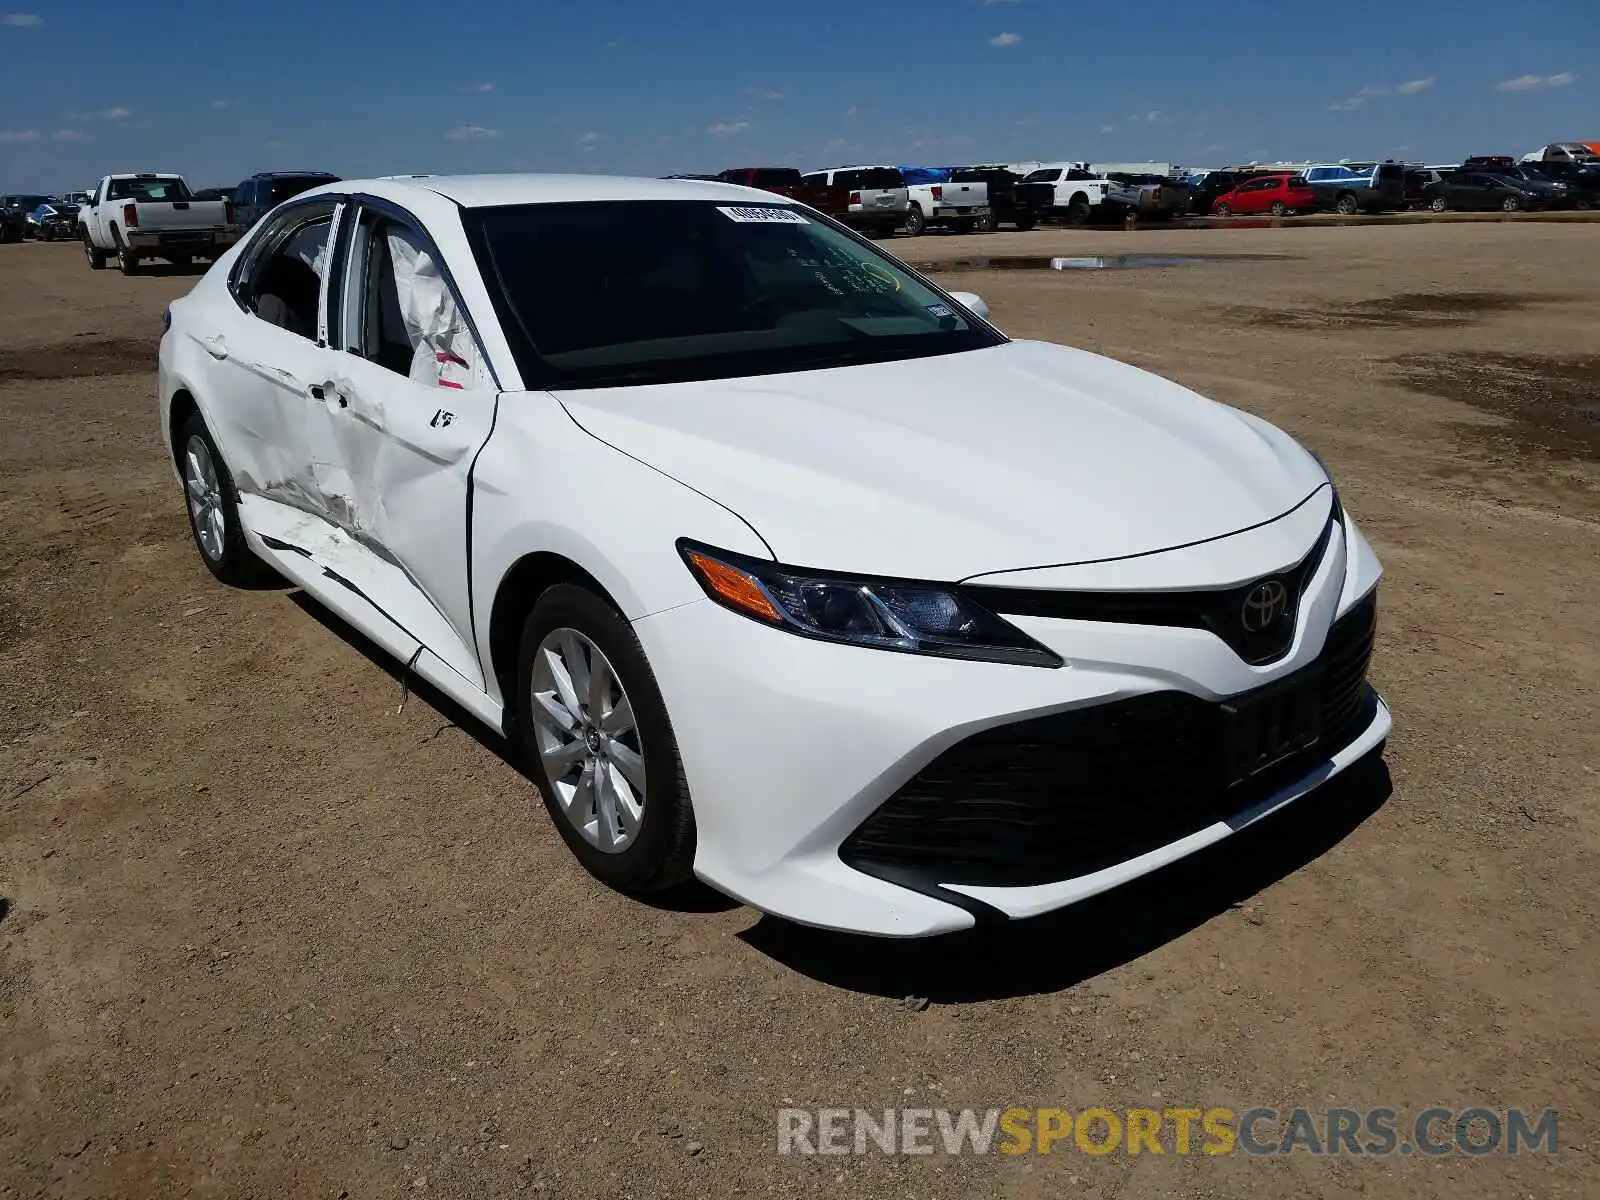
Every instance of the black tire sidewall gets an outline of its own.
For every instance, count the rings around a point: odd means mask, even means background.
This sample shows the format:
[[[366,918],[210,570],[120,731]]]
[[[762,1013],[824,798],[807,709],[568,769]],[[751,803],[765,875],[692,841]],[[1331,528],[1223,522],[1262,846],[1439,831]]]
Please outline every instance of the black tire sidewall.
[[[183,493],[184,509],[194,546],[203,563],[218,580],[230,586],[252,588],[271,576],[268,568],[251,551],[245,539],[237,502],[237,491],[230,471],[200,413],[195,411],[187,418],[177,434],[174,450],[180,476],[184,475],[184,461],[190,439],[199,436],[209,451],[222,495],[225,526],[222,555],[216,561],[207,555],[200,541],[185,487]]]
[[[610,661],[632,706],[647,771],[643,821],[632,845],[618,854],[605,853],[586,841],[563,812],[541,758],[531,719],[525,715],[516,728],[526,766],[560,835],[585,869],[606,885],[623,892],[646,893],[681,883],[691,874],[694,844],[694,824],[681,758],[663,697],[636,634],[612,605],[593,592],[573,584],[556,584],[540,595],[523,627],[517,662],[517,712],[528,715],[532,711],[531,678],[535,655],[543,638],[555,628],[573,628],[588,637]]]

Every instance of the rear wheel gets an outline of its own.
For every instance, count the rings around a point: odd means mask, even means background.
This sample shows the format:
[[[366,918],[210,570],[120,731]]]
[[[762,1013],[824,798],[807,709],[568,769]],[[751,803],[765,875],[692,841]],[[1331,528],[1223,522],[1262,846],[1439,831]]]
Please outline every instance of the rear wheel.
[[[1431,201],[1429,205],[1430,210],[1435,213],[1442,213],[1448,210],[1448,201],[1442,196],[1436,196]]]
[[[1036,219],[1031,215],[1018,215],[1013,222],[1016,229],[1023,232],[1031,231],[1036,225]]]
[[[106,266],[107,256],[106,252],[94,246],[87,232],[85,232],[82,238],[86,259],[91,270],[102,270]]]
[[[987,233],[996,231],[998,224],[998,218],[992,209],[989,213],[978,219],[976,228],[981,232]]]
[[[1507,196],[1502,201],[1500,205],[1501,210],[1509,213],[1519,211],[1521,204],[1520,200],[1514,196]]]
[[[926,220],[919,206],[913,203],[906,212],[903,225],[906,236],[919,236],[924,232],[926,225]]]
[[[1281,201],[1275,201],[1271,204],[1270,211],[1272,216],[1279,217],[1285,216],[1289,211],[1287,205]]]
[[[599,880],[623,892],[648,893],[681,883],[691,876],[696,831],[681,759],[663,699],[636,634],[608,602],[585,588],[561,583],[541,594],[523,628],[518,667],[519,734],[530,770],[561,836],[585,868]]]
[[[191,533],[205,565],[218,580],[233,587],[258,587],[274,578],[269,567],[254,556],[245,540],[237,506],[237,492],[230,472],[198,411],[189,415],[179,432],[176,444]]]
[[[1340,215],[1355,215],[1359,210],[1359,203],[1357,197],[1352,193],[1343,193],[1336,198],[1335,209]]]
[[[119,269],[124,276],[132,276],[138,274],[140,270],[140,261],[138,255],[129,247],[123,245],[118,247],[117,258]]]
[[[1075,197],[1069,202],[1066,219],[1069,225],[1080,226],[1087,223],[1091,212],[1088,201],[1083,197]]]

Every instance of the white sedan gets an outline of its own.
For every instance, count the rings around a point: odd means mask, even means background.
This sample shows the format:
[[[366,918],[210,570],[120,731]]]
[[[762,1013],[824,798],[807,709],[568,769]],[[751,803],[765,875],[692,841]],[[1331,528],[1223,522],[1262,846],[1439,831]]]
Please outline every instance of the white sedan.
[[[1133,367],[1065,346],[1006,338],[975,295],[946,292],[822,215],[763,192],[695,181],[503,176],[344,181],[280,205],[170,310],[160,353],[160,418],[204,563],[227,584],[284,575],[522,749],[556,827],[584,866],[607,885],[642,893],[697,877],[755,907],[812,925],[884,935],[929,935],[1058,908],[1158,868],[1293,802],[1383,744],[1391,717],[1366,680],[1380,567],[1317,458],[1270,424]]]

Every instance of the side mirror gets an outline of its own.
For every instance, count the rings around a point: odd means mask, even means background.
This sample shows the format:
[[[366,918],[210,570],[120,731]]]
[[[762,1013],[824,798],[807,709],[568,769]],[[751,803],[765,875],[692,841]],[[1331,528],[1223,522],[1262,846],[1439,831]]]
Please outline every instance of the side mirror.
[[[988,306],[981,296],[971,292],[955,291],[950,293],[953,298],[980,318],[988,320],[990,316],[990,311]]]

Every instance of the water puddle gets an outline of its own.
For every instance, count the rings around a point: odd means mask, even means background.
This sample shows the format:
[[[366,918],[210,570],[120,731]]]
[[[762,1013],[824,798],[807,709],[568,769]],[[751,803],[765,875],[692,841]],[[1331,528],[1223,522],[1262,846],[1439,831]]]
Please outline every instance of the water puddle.
[[[933,271],[1031,270],[1086,271],[1165,268],[1215,263],[1287,260],[1293,256],[1261,254],[1162,255],[1154,254],[1115,254],[1092,256],[990,256],[960,258],[922,264],[922,269]]]

